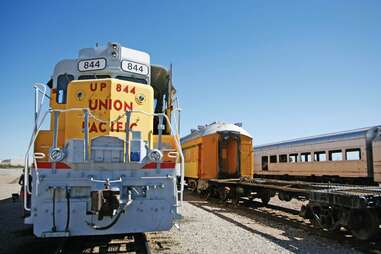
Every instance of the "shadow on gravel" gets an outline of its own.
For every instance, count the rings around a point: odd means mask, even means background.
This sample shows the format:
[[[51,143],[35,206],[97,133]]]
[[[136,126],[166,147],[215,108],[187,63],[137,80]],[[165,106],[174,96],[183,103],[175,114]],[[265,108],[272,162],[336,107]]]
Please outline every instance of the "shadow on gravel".
[[[325,238],[329,241],[335,242],[362,252],[381,254],[381,238],[371,241],[362,241],[353,239],[351,235],[346,232],[340,232],[336,234],[317,229],[297,215],[295,210],[273,205],[264,206],[259,202],[254,202],[236,207],[226,203],[219,203],[209,202],[195,194],[187,192],[184,196],[184,200],[197,207],[213,214],[218,217],[227,221],[251,233],[259,235],[294,253],[303,253],[311,251],[304,247],[304,241],[306,237],[321,237]],[[286,239],[279,239],[265,232],[262,232],[248,225],[243,224],[226,215],[233,214],[249,218],[256,223],[282,231],[282,235]],[[288,215],[277,211],[282,211],[290,214]]]
[[[75,237],[68,239],[42,239],[34,237],[32,227],[31,225],[24,225],[23,220],[23,211],[21,199],[13,203],[11,198],[0,200],[0,254],[36,254],[34,253],[43,254],[71,254],[86,253],[115,254],[132,252],[135,253],[145,253],[145,250],[143,246],[137,246],[132,239],[125,236],[114,236],[106,237],[102,236],[98,237]]]

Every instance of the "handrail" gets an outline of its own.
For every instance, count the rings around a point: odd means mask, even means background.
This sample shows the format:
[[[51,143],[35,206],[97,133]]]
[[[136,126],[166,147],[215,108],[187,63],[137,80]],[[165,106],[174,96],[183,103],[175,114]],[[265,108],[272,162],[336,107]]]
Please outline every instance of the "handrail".
[[[39,132],[46,117],[49,112],[50,111],[46,111],[43,116],[41,120],[39,125],[37,125],[37,129],[34,129],[31,137],[29,145],[27,151],[25,155],[24,166],[24,192],[30,195],[32,194],[29,190],[29,166],[28,168],[29,162],[29,155],[31,148],[35,141]],[[31,209],[27,207],[27,195],[24,195],[24,208],[26,211],[30,211]]]
[[[172,124],[169,118],[166,114],[162,113],[151,113],[139,110],[135,110],[127,111],[117,116],[115,119],[106,121],[97,117],[93,114],[89,108],[81,108],[59,109],[51,109],[51,108],[45,112],[42,119],[37,127],[33,132],[32,136],[26,155],[25,159],[24,180],[24,187],[28,192],[30,194],[28,186],[28,179],[29,171],[27,166],[29,162],[29,154],[31,146],[33,145],[36,139],[42,125],[46,117],[49,112],[57,112],[56,117],[60,112],[83,111],[85,114],[85,118],[90,117],[97,121],[107,123],[111,123],[119,120],[127,114],[140,113],[146,115],[160,118],[164,117],[169,125],[170,132],[174,134],[176,148],[180,156],[180,173],[181,181],[179,194],[180,192],[180,206],[182,206],[183,199],[184,183],[184,157],[182,151],[177,128],[173,128]],[[84,133],[85,137],[85,152],[88,150],[87,143],[88,145],[88,139],[86,143],[86,137],[88,137],[88,129],[86,124]],[[27,208],[26,201],[26,197],[24,197],[24,208],[30,212],[30,208]],[[88,160],[88,155],[85,153],[85,157]],[[41,110],[40,109],[37,115],[40,115]],[[182,109],[174,109],[179,111]],[[161,141],[161,137],[159,137],[159,141]],[[158,144],[159,148],[162,144]],[[55,127],[58,128],[58,126]]]

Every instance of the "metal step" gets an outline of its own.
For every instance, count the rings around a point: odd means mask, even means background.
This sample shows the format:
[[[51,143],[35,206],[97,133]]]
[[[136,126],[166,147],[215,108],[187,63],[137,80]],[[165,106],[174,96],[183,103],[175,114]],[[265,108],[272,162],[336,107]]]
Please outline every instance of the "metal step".
[[[51,231],[47,232],[43,232],[41,236],[42,238],[53,237],[68,237],[70,236],[70,232],[68,231],[58,231],[52,232],[54,231]]]

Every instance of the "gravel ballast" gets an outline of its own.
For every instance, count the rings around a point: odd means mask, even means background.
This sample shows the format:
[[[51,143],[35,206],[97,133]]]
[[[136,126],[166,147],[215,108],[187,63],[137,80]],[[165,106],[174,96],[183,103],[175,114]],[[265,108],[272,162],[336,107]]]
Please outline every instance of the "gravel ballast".
[[[237,208],[230,208],[225,205],[211,204],[189,193],[185,196],[188,201],[184,202],[183,213],[184,218],[179,224],[180,230],[174,228],[168,232],[149,234],[153,253],[268,253],[360,253],[350,248],[343,246],[333,240],[322,238],[299,228],[279,223],[271,219],[267,219],[262,217],[256,218],[255,214],[251,214],[244,211],[237,212]]]

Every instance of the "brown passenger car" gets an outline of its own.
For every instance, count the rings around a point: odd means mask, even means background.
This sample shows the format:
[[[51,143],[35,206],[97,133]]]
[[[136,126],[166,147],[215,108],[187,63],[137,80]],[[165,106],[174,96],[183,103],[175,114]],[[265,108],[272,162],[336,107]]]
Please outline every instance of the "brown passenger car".
[[[311,137],[259,146],[254,147],[255,160],[254,170],[255,176],[260,177],[287,179],[296,179],[339,182],[368,184],[381,183],[381,126],[365,128]]]

